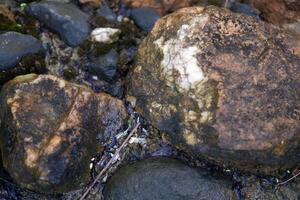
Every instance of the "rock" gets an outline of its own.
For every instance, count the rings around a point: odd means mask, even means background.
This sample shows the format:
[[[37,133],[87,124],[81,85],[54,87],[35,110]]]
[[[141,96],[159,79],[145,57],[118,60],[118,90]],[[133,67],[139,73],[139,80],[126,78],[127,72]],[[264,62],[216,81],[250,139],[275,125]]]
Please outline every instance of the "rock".
[[[128,76],[127,85],[127,95],[136,97],[136,110],[162,131],[169,133],[172,143],[181,149],[192,155],[204,157],[218,164],[226,164],[242,169],[251,171],[258,170],[264,173],[271,173],[278,169],[284,169],[300,164],[299,150],[300,146],[300,114],[299,110],[300,100],[300,49],[299,36],[289,34],[269,24],[244,15],[233,13],[225,9],[220,9],[211,6],[206,8],[198,7],[183,9],[159,20],[151,32],[140,45],[135,66]]]
[[[7,70],[15,66],[22,58],[26,56],[40,53],[44,51],[42,45],[42,43],[38,40],[30,35],[27,35],[15,32],[5,32],[7,33],[0,34],[0,72],[3,71]]]
[[[118,40],[121,32],[121,30],[116,28],[95,28],[91,33],[91,40],[95,42],[105,43],[106,44],[110,44]]]
[[[199,170],[190,167],[174,159],[166,158],[152,158],[121,168],[108,182],[104,192],[105,199],[108,200],[118,199],[127,200],[152,199],[173,200],[180,200],[185,199],[191,200],[208,199],[212,200],[233,199],[234,195],[230,188],[230,182],[223,180],[218,180]]]
[[[146,32],[150,32],[154,25],[156,21],[160,18],[158,14],[153,10],[150,8],[134,8],[136,9],[132,9],[130,17],[141,30]]]
[[[87,4],[93,7],[97,8],[101,5],[102,1],[103,0],[79,0],[79,2],[83,4]]]
[[[70,46],[76,46],[82,43],[88,36],[90,32],[90,27],[88,22],[89,16],[80,10],[73,4],[69,4],[57,2],[45,1],[40,2],[34,2],[28,5],[27,11],[28,15],[32,16],[36,18],[47,26],[54,31],[58,33],[63,40]]]
[[[248,5],[243,3],[242,3],[235,2],[231,4],[230,9],[231,11],[244,14],[251,16],[257,19],[260,19],[259,13],[260,15],[259,11]]]
[[[96,16],[100,16],[103,17],[110,22],[112,22],[116,21],[117,17],[117,16],[110,8],[107,4],[106,2],[103,2],[101,6],[96,10]]]
[[[191,0],[121,0],[121,2],[122,2],[129,5],[131,7],[135,8],[146,7],[150,8],[154,10],[162,16],[166,14],[177,10],[181,8],[192,6],[193,1]]]
[[[274,24],[279,25],[292,23],[296,22],[300,22],[300,1],[296,0],[251,0],[251,5],[262,13],[262,17],[267,21]]]
[[[97,154],[97,149],[113,137],[122,126],[127,114],[123,102],[103,93],[95,94],[88,88],[67,82],[54,76],[29,74],[30,75],[20,76],[7,83],[2,89],[0,99],[0,141],[4,166],[14,180],[23,187],[32,190],[45,193],[61,193],[76,189],[89,181],[90,175],[89,163],[92,157]]]
[[[116,51],[112,49],[107,54],[99,56],[91,65],[91,71],[97,75],[99,77],[105,80],[111,80],[115,75],[117,71],[117,67],[119,56],[119,55]]]

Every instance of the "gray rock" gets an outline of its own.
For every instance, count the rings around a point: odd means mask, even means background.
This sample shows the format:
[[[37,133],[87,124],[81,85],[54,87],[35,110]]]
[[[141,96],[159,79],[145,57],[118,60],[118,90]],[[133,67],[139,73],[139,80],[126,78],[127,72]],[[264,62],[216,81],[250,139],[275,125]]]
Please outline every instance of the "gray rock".
[[[30,35],[27,35],[15,32],[5,32],[7,33],[0,34],[0,72],[3,71],[8,70],[12,68],[23,58],[30,55],[41,53],[44,51],[42,44],[39,40]]]
[[[114,137],[125,121],[127,116],[126,109],[123,102],[104,93],[96,94],[86,87],[71,83],[50,75],[43,75],[29,74],[24,76],[19,76],[9,82],[3,86],[0,96],[0,146],[2,154],[3,165],[15,182],[25,188],[36,191],[46,193],[62,193],[77,189],[87,183],[90,178],[90,159],[97,154],[97,149],[106,143]]]
[[[183,200],[197,200],[201,199],[218,200],[227,200],[234,199],[234,195],[230,188],[231,184],[230,182],[216,179],[201,171],[190,167],[174,159],[166,158],[152,158],[121,168],[108,182],[104,192],[105,200]]]
[[[29,5],[27,10],[26,10],[29,15],[35,17],[40,21],[45,24],[52,30],[58,33],[63,40],[70,46],[76,46],[82,43],[88,36],[90,32],[90,27],[88,22],[89,16],[83,12],[73,4],[67,4],[59,2],[44,1],[40,2],[34,2]]]
[[[97,76],[106,80],[111,80],[115,75],[117,71],[117,67],[119,56],[119,55],[116,51],[112,49],[107,54],[99,56],[99,57],[95,59],[97,60],[93,62],[91,66],[91,71],[97,75]]]
[[[117,17],[117,16],[110,8],[107,4],[106,1],[105,3],[101,3],[103,4],[96,10],[96,16],[100,16],[105,18],[107,20],[111,22],[112,22],[116,21]]]
[[[228,10],[211,6],[209,7],[195,7],[182,9],[158,20],[155,26],[151,32],[140,45],[135,66],[128,76],[127,95],[136,97],[136,110],[162,131],[169,133],[172,143],[182,150],[194,156],[204,156],[218,164],[225,164],[249,171],[259,170],[263,173],[275,173],[279,168],[283,170],[300,164],[300,137],[299,133],[300,125],[300,112],[298,112],[300,103],[300,50],[299,35],[289,33],[269,24],[245,15],[234,13]]]
[[[154,11],[154,10],[150,8],[143,7],[141,8],[135,8],[131,10],[131,12],[130,17],[141,30],[146,32],[150,32],[154,25],[156,21],[160,18],[159,14]]]

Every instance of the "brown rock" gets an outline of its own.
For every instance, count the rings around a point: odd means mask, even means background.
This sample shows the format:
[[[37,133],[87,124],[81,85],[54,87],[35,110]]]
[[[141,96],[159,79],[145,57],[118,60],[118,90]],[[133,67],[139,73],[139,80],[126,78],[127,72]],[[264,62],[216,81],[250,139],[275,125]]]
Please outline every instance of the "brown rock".
[[[180,10],[158,21],[151,32],[140,46],[134,70],[128,76],[128,87],[127,95],[136,97],[136,108],[146,119],[151,120],[156,127],[170,134],[172,142],[179,148],[193,155],[204,157],[218,163],[231,165],[246,170],[260,170],[266,173],[300,164],[299,150],[300,146],[300,114],[299,110],[300,100],[300,40],[295,35],[291,35],[271,25],[240,14],[236,14],[224,9],[219,9],[215,7],[194,7]]]
[[[274,24],[278,25],[300,21],[300,1],[296,0],[252,0],[251,2],[252,6],[261,11],[262,15],[263,18],[267,21]]]
[[[177,10],[181,8],[187,7],[192,5],[193,1],[194,0],[122,0],[122,2],[127,4],[130,6],[135,8],[140,7],[148,7],[153,9],[162,16],[170,12]]]
[[[0,99],[0,144],[4,166],[14,180],[23,187],[36,191],[48,193],[66,192],[77,188],[87,183],[90,177],[89,161],[97,152],[97,148],[113,137],[121,127],[127,115],[124,105],[121,101],[103,93],[95,94],[87,88],[67,82],[54,76],[29,74],[30,75],[20,76],[7,83],[2,89]]]
[[[102,1],[103,0],[79,0],[79,2],[83,4],[87,4],[93,7],[97,8],[101,5]]]

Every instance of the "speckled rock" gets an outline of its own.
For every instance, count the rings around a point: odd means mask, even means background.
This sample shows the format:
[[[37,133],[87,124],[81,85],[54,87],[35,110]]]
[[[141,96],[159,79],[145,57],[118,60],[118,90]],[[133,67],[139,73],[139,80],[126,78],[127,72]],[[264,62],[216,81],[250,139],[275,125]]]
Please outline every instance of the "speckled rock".
[[[229,181],[216,179],[208,174],[199,170],[190,167],[174,159],[166,158],[152,158],[121,168],[108,182],[104,194],[106,200],[116,200],[120,199],[125,200],[146,200],[150,199],[157,200],[197,200],[201,199],[220,200],[228,200],[235,199],[233,193],[230,188],[231,184]]]
[[[89,16],[83,12],[73,4],[68,4],[59,2],[47,1],[43,1],[39,2],[34,2],[28,5],[27,14],[36,18],[40,21],[45,24],[51,29],[59,34],[62,39],[70,46],[76,46],[82,43],[88,36],[90,32],[90,27],[88,22]]]
[[[31,74],[23,76],[19,76],[6,84],[2,89],[0,99],[0,144],[4,166],[16,183],[20,184],[22,187],[41,192],[48,193],[66,192],[77,188],[87,183],[90,177],[89,161],[96,154],[99,147],[113,137],[122,126],[127,115],[123,102],[103,93],[95,94],[87,88],[73,84],[49,75],[39,75]]]
[[[270,173],[279,168],[286,168],[300,164],[300,137],[299,133],[300,123],[300,43],[299,36],[288,34],[273,26],[244,15],[233,13],[227,10],[214,7],[195,7],[181,10],[159,20],[153,29],[140,46],[135,67],[128,76],[127,96],[136,98],[136,110],[162,131],[169,133],[172,143],[181,149],[193,155],[204,157],[217,163],[230,165],[247,170],[261,170],[261,172]]]

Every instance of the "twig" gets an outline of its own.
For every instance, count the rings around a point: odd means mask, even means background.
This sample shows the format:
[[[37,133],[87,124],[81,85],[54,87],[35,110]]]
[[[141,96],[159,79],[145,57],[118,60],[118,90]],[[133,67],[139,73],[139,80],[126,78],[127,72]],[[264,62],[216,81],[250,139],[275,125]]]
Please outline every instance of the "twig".
[[[298,176],[300,175],[300,169],[297,174],[296,174],[292,177],[285,181],[278,183],[278,185],[283,185],[289,182],[294,179]]]
[[[140,122],[137,123],[137,124],[132,130],[122,144],[116,151],[114,155],[105,166],[97,176],[95,179],[85,192],[81,197],[79,200],[84,200],[87,195],[88,195],[91,190],[99,180],[102,176],[108,169],[115,159],[119,154],[121,150],[125,147],[129,140],[135,132],[136,132],[140,125]]]

